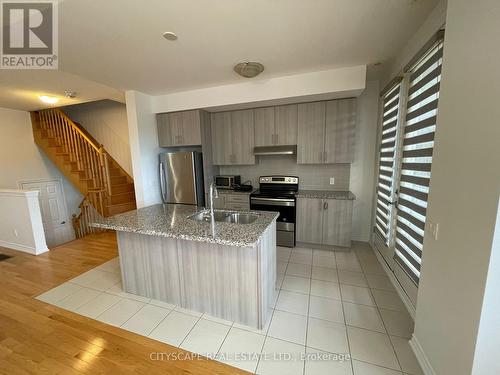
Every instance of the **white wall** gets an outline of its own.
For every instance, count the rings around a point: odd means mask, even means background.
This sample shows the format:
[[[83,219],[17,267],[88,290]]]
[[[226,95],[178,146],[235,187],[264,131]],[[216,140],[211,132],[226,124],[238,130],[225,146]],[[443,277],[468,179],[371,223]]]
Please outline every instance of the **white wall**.
[[[381,74],[381,89],[393,79],[398,74],[400,74],[403,69],[409,62],[419,51],[446,22],[446,18],[447,0],[440,0],[421,26],[414,34],[412,38],[408,41],[399,53],[391,60],[383,64],[383,68]]]
[[[127,91],[125,95],[126,99],[126,104],[130,146],[136,199],[137,207],[139,208],[159,203],[161,203],[161,198],[159,180],[159,156],[160,150],[157,133],[156,117],[151,108],[151,96],[135,91]]]
[[[434,240],[426,229],[415,325],[414,340],[419,343],[436,374],[470,375],[472,371],[479,325],[484,299],[487,274],[490,265],[500,189],[500,134],[499,117],[500,79],[498,37],[500,33],[500,2],[496,0],[485,0],[478,2],[467,0],[450,0],[448,6],[441,87],[428,210],[428,222],[439,223],[438,241]],[[498,336],[494,347],[490,350],[498,352]],[[494,374],[489,370],[480,374]]]
[[[38,197],[39,191],[27,191],[12,189],[0,189],[0,230],[0,246],[1,246],[37,255],[48,251],[46,243]]]
[[[373,196],[374,192],[373,185],[375,169],[379,99],[379,85],[378,81],[368,81],[364,93],[358,98],[357,105],[357,110],[356,131],[354,161],[351,165],[350,174],[350,185],[349,189],[356,195],[353,208],[353,216],[352,239],[360,241],[369,241],[371,233],[371,220],[373,209]]]
[[[18,184],[20,181],[58,178],[62,180],[65,197],[66,197],[69,217],[73,214],[79,214],[78,206],[83,198],[79,192],[64,176],[57,168],[34,143],[30,114],[27,112],[0,108],[0,188],[15,189],[19,188]]]
[[[200,109],[217,108],[218,110],[243,108],[249,105],[253,107],[310,101],[350,97],[358,96],[365,87],[366,75],[366,66],[360,66],[343,68],[271,78],[266,80],[249,80],[242,83],[218,86],[157,96],[153,97],[152,106],[153,112],[158,113],[194,109]]]
[[[498,359],[498,346],[500,338],[500,321],[499,317],[500,305],[500,202],[497,209],[497,214],[495,232],[491,251],[491,255],[483,303],[478,335],[477,339],[472,373],[473,375],[494,374],[500,374],[500,362]]]
[[[132,165],[131,160],[126,108],[125,104],[109,100],[99,101],[64,107],[62,109],[72,120],[80,124],[100,143],[104,146],[109,153],[128,174],[132,176]]]

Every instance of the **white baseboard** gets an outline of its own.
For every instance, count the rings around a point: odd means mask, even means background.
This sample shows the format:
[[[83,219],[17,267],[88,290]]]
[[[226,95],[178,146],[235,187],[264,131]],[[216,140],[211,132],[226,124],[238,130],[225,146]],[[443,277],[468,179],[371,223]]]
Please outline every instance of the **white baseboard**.
[[[46,247],[42,249],[37,249],[33,247],[24,245],[1,240],[0,241],[0,246],[15,250],[16,250],[28,253],[34,255],[38,255],[46,252],[50,250]]]
[[[430,361],[429,360],[419,342],[415,335],[412,335],[412,337],[409,342],[409,344],[413,351],[421,367],[424,374],[425,375],[436,375],[436,373],[431,365]]]
[[[374,245],[370,242],[369,242],[372,249],[377,257],[378,260],[394,287],[399,296],[403,302],[405,306],[413,320],[415,320],[416,311],[415,307],[408,296],[404,291],[402,287],[394,275],[394,274],[385,261],[382,256]]]

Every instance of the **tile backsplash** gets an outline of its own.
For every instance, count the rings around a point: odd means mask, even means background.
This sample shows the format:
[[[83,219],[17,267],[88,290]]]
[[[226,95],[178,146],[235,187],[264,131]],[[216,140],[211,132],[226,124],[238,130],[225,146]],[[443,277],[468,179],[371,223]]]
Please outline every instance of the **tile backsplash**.
[[[253,186],[258,188],[258,177],[265,175],[290,175],[299,177],[299,188],[305,190],[309,189],[318,190],[349,190],[350,170],[350,164],[329,164],[325,165],[301,164],[296,164],[296,156],[257,156],[255,165],[241,166],[220,166],[220,174],[232,174],[241,175],[242,181],[251,180]],[[331,177],[335,177],[335,184],[330,186],[329,182]]]

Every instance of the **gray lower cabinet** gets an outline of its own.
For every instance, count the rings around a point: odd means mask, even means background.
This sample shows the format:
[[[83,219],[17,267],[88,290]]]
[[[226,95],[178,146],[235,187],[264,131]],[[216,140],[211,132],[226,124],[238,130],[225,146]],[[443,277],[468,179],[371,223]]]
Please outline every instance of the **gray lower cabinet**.
[[[323,208],[321,199],[307,198],[297,198],[296,223],[296,240],[299,242],[312,243],[321,244],[322,240],[323,226]]]
[[[159,143],[160,147],[171,147],[184,146],[201,145],[201,127],[200,110],[190,110],[192,111],[187,111],[157,114],[157,122]]]
[[[255,164],[255,157],[253,153],[254,143],[254,114],[253,110],[240,110],[242,111],[223,112],[211,114],[212,141],[212,147],[213,163],[216,165],[248,165]]]
[[[352,215],[353,201],[351,200],[347,200],[325,199],[323,202],[323,226],[322,245],[329,245],[351,247]]]
[[[330,246],[336,246],[351,247],[352,212],[353,200],[305,198],[297,198],[297,241],[305,243]]]

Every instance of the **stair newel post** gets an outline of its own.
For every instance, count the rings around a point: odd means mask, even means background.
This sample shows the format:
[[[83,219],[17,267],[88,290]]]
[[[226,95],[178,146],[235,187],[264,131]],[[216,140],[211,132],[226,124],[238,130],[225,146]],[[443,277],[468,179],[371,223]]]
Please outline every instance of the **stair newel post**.
[[[109,167],[109,160],[107,152],[106,152],[102,146],[101,145],[101,149],[103,157],[104,165],[105,176],[106,182],[105,180],[106,188],[106,193],[109,198],[111,195],[111,179]]]

